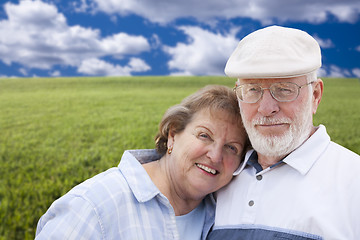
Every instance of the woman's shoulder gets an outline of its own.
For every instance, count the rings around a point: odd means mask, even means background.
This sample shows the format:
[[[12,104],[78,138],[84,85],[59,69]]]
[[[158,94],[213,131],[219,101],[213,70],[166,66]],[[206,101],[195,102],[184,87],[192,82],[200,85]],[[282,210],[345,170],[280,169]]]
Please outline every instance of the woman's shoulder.
[[[113,167],[88,179],[71,189],[67,194],[74,197],[80,197],[95,204],[104,200],[104,199],[111,198],[115,196],[118,198],[122,195],[129,192],[129,188],[125,178],[121,173],[120,169],[117,167]]]

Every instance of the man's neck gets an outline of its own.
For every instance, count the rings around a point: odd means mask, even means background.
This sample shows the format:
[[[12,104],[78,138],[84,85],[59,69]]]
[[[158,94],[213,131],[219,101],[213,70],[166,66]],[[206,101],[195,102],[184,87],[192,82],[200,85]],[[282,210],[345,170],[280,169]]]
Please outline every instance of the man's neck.
[[[261,165],[262,169],[265,169],[281,161],[285,156],[278,156],[272,157],[263,155],[259,153],[258,154],[258,163]]]

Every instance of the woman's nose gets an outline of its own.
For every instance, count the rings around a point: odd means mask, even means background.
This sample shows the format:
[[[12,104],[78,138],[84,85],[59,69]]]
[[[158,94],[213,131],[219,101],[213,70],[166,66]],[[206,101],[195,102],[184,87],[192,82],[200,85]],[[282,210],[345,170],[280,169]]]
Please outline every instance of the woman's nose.
[[[222,161],[223,157],[223,148],[214,144],[215,145],[210,146],[209,150],[208,151],[207,155],[210,159],[212,162],[217,163]]]

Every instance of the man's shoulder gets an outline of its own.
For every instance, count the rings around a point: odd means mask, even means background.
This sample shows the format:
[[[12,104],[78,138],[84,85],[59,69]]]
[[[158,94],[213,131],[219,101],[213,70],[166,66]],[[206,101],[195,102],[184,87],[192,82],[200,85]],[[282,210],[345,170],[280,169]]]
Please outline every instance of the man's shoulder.
[[[354,161],[355,164],[360,164],[360,155],[359,155],[351,150],[335,142],[331,141],[328,149],[327,149],[329,154],[332,154],[330,155],[334,157],[332,158],[344,159],[344,161]]]

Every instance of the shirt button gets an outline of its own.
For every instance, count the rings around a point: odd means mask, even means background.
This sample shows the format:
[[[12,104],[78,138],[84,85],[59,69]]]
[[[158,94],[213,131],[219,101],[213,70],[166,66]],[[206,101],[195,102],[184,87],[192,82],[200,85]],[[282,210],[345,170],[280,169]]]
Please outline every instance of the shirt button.
[[[263,177],[262,176],[262,175],[258,175],[257,174],[256,179],[260,181],[260,179],[261,181]]]
[[[250,201],[249,201],[248,205],[251,206],[255,205],[254,204],[254,201],[252,200]]]

